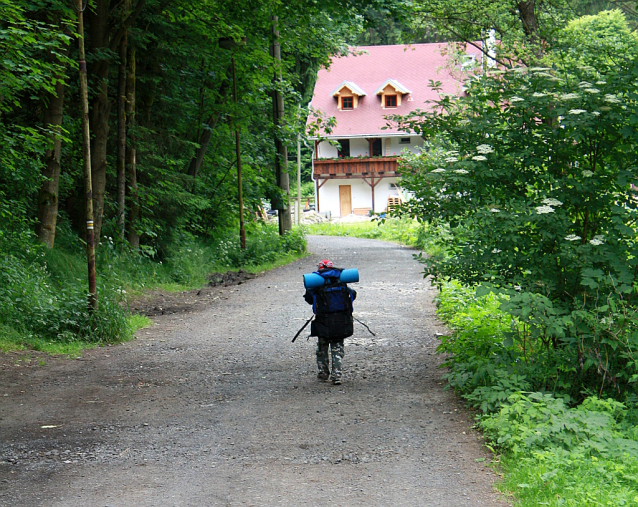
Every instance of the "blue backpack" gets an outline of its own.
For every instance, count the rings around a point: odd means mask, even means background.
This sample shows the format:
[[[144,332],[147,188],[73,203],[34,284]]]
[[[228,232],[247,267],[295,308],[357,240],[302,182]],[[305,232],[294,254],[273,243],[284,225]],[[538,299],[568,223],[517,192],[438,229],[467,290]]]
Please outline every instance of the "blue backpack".
[[[353,296],[345,283],[339,282],[339,270],[333,270],[337,275],[329,276],[332,272],[318,273],[326,279],[326,284],[314,290],[313,299],[313,308],[316,318],[311,327],[311,336],[319,336],[331,340],[339,340],[353,335]]]

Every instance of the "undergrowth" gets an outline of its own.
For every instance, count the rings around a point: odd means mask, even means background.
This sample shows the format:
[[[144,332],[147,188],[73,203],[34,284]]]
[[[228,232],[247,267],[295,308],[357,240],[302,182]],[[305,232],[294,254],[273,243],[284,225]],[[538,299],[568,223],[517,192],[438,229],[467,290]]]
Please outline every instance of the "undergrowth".
[[[476,296],[476,290],[448,280],[440,285],[439,314],[453,331],[451,336],[443,337],[438,351],[449,354],[445,364],[448,368],[447,379],[450,385],[483,415],[478,416],[478,425],[486,434],[491,449],[500,455],[500,464],[506,476],[499,487],[502,491],[515,494],[517,505],[528,507],[541,505],[558,506],[602,505],[613,506],[638,504],[638,415],[631,395],[623,401],[600,398],[585,391],[579,401],[567,394],[555,371],[560,358],[550,361],[543,350],[523,350],[534,345],[529,340],[511,341],[509,337],[513,329],[519,329],[519,320],[503,310],[508,308],[507,301],[492,293],[481,296]]]
[[[175,237],[170,247],[161,252],[145,250],[133,251],[107,237],[103,239],[96,257],[99,305],[97,311],[89,312],[87,301],[86,260],[83,244],[64,222],[58,228],[55,249],[47,250],[29,237],[18,242],[0,241],[0,303],[0,350],[7,351],[27,348],[45,352],[75,355],[83,348],[131,339],[134,331],[149,324],[140,316],[130,316],[126,302],[131,294],[158,287],[167,290],[182,290],[204,286],[210,273],[242,269],[256,272],[289,262],[305,255],[306,244],[302,229],[297,228],[281,238],[273,225],[250,224],[247,228],[247,250],[240,249],[238,233],[228,230],[214,237],[205,239],[185,234]]]

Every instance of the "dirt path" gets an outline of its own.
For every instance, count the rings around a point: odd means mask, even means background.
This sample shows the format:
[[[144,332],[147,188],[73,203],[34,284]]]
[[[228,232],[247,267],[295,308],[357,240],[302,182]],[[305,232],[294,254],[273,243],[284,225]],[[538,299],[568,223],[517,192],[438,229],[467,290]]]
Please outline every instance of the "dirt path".
[[[465,411],[449,391],[444,392],[436,353],[436,334],[445,331],[434,319],[433,290],[420,276],[421,268],[412,258],[412,251],[390,243],[347,238],[310,237],[311,257],[232,287],[218,287],[198,312],[157,315],[153,328],[142,331],[134,342],[87,352],[81,360],[47,359],[47,365],[17,360],[15,355],[0,356],[0,505],[13,506],[373,506],[498,506],[507,504],[492,491],[493,474],[480,459],[487,457]],[[318,258],[330,258],[338,265],[360,268],[356,314],[378,334],[374,339],[360,325],[346,344],[343,386],[334,386],[316,381],[313,340],[289,341],[311,311],[302,298],[302,273],[311,271]]]

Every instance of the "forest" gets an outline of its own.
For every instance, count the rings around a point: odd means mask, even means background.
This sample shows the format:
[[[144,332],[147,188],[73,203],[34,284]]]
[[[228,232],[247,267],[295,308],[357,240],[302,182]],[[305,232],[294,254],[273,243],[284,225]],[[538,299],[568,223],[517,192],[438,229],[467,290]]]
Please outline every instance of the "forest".
[[[0,248],[1,252],[0,335],[11,342],[23,342],[39,348],[57,342],[121,340],[131,334],[122,306],[124,287],[141,289],[150,284],[202,284],[208,271],[282,261],[282,257],[304,252],[303,234],[290,230],[290,213],[282,213],[282,235],[252,219],[267,206],[289,210],[287,158],[296,158],[297,133],[303,133],[317,70],[334,56],[348,51],[348,44],[369,24],[364,5],[353,2],[211,2],[149,1],[29,2],[1,0],[2,59],[0,85]],[[248,235],[246,249],[240,246],[236,134],[240,140],[244,216]],[[304,181],[309,181],[309,155],[304,136]]]

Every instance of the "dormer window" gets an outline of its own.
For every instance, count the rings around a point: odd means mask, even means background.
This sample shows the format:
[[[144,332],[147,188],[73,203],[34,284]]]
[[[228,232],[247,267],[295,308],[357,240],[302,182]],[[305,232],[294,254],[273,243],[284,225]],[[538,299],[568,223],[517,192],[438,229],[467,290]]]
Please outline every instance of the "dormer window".
[[[337,99],[337,108],[340,110],[352,110],[357,108],[359,100],[367,94],[363,90],[354,83],[350,81],[343,81],[338,87],[334,89],[331,95]]]
[[[381,106],[384,108],[395,108],[401,106],[402,96],[407,94],[409,97],[412,92],[406,87],[394,79],[388,79],[375,91],[375,95],[381,96]]]

